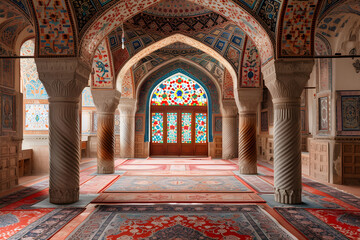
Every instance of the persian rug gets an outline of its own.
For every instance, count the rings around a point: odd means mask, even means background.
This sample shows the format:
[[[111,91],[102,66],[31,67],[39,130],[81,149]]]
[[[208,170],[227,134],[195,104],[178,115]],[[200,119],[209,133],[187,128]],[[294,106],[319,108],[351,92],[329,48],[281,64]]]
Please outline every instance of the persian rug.
[[[311,209],[307,209],[308,213],[309,212],[327,224],[331,226],[340,232],[344,235],[351,239],[360,239],[360,211],[355,211],[333,210]]]
[[[42,190],[43,190],[49,186],[49,182],[48,180],[44,180],[44,181],[39,182],[30,186],[31,187],[26,187],[20,190],[13,193],[0,198],[0,209],[12,203],[22,200],[23,198],[31,195]]]
[[[230,171],[173,171],[169,170],[171,171],[128,171],[123,175],[128,176],[190,176],[194,175],[205,176],[233,176],[233,173]]]
[[[249,192],[251,191],[234,176],[172,176],[170,177],[166,176],[122,176],[108,188],[103,192]]]
[[[15,210],[34,209],[30,207],[32,206],[32,205],[37,203],[40,202],[48,197],[48,189],[45,189],[38,192],[24,198],[20,200],[10,204],[0,210]]]
[[[126,165],[122,164],[116,167],[115,166],[115,170],[126,171],[143,171],[147,170],[147,171],[151,170],[162,171],[169,171],[171,165],[162,164],[160,165],[140,165],[129,165],[131,164]]]
[[[52,211],[52,209],[40,209],[36,210],[24,210],[0,211],[0,239],[7,239],[29,225],[30,225],[36,221]]]
[[[259,207],[254,205],[239,205],[235,206],[231,205],[225,205],[210,205],[196,206],[167,205],[131,206],[101,206],[90,215],[67,239],[75,240],[92,239],[187,239],[193,240],[198,239],[210,240],[211,239],[283,239],[287,240],[295,238],[280,226],[263,210]]]
[[[9,240],[28,239],[32,239],[43,240],[48,239],[75,217],[85,209],[79,208],[67,208],[65,209],[57,209],[53,210],[45,215],[39,216],[37,220],[27,225],[22,227],[17,233],[8,238]],[[48,210],[50,209],[41,209],[41,211]],[[40,211],[39,209],[35,211]],[[12,213],[16,211],[11,211]],[[25,212],[29,212],[28,210]]]
[[[234,170],[234,174],[235,174],[245,181],[247,183],[259,193],[264,193],[262,194],[269,193],[274,193],[274,186],[269,183],[265,181],[258,176],[254,175],[242,175],[235,171]]]
[[[105,176],[97,176],[88,181],[82,185],[80,187],[80,194],[86,194],[97,193],[101,191],[101,190],[105,188],[119,177],[120,176],[113,175],[109,175]]]
[[[155,203],[265,203],[265,201],[255,193],[103,193],[91,202],[94,203]]]
[[[172,159],[150,160],[135,159],[131,159],[124,162],[123,164],[141,164],[139,165],[148,164],[169,164],[173,165],[182,164],[232,164],[230,161],[226,160],[198,160],[176,159]]]
[[[239,169],[238,165],[231,164],[225,165],[220,165],[216,164],[210,165],[197,165],[193,164],[195,165],[187,165],[187,170],[194,171],[215,171],[213,170],[220,171],[234,171],[239,170]]]
[[[303,179],[303,184],[305,184],[311,187],[321,191],[333,197],[342,201],[359,209],[360,209],[360,198],[359,198],[355,196],[344,192],[332,187],[330,187],[324,184],[313,181],[309,179]]]
[[[196,157],[192,158],[180,158],[183,160],[210,160],[213,158],[209,157],[201,157],[197,158]],[[170,160],[179,160],[179,158],[157,158],[149,157],[145,160],[165,160],[163,159]]]
[[[309,211],[309,209],[295,208],[273,208],[286,219],[288,223],[292,225],[303,234],[306,238],[311,239],[334,239],[338,240],[345,239],[349,239],[334,228],[313,215]],[[323,211],[329,211],[328,209]]]
[[[283,207],[287,208],[291,207],[296,208],[308,208],[329,209],[345,209],[341,206],[334,202],[331,201],[333,200],[323,196],[322,196],[309,193],[310,192],[303,191],[302,196],[302,203],[293,205],[283,204],[276,202],[273,194],[260,194],[260,197],[264,199],[270,207],[274,208],[275,207]]]

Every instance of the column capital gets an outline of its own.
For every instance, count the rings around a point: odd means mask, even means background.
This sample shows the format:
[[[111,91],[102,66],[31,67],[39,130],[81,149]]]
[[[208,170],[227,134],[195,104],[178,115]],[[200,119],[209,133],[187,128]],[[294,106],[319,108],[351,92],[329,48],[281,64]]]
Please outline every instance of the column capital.
[[[305,85],[308,80],[313,69],[314,63],[314,59],[281,59],[277,60],[273,60],[266,65],[262,68],[262,72],[264,77],[265,84],[269,90],[272,96],[273,100],[278,99],[299,98],[302,92]]]
[[[118,106],[120,100],[121,94],[118,90],[114,89],[91,89],[91,91],[97,111],[100,113],[115,113],[115,111]]]
[[[70,101],[68,100],[78,101],[81,93],[84,87],[88,85],[89,77],[91,69],[88,65],[83,62],[78,58],[36,58],[35,60],[37,68],[39,74],[39,78],[44,85],[47,92],[49,96],[49,101],[64,100]]]
[[[238,107],[239,113],[256,113],[258,105],[262,100],[262,94],[263,90],[260,88],[240,88],[242,89],[238,89],[238,93],[239,105]]]
[[[236,117],[236,116],[238,112],[238,108],[235,101],[233,100],[224,100],[223,99],[222,104],[223,102],[221,112],[223,117]]]
[[[136,103],[137,103],[136,99],[121,98],[119,105],[120,117],[123,116],[131,116],[135,115],[136,107]]]

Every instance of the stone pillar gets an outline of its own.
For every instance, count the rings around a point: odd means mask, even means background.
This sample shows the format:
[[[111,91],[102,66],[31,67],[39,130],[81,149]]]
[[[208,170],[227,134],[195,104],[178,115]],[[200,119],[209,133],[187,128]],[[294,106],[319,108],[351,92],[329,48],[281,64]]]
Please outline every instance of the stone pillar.
[[[238,111],[235,101],[228,101],[224,100],[223,102],[222,115],[222,158],[225,159],[232,159],[236,157],[237,155],[238,146],[237,135],[237,123],[236,119]]]
[[[257,174],[257,160],[256,137],[256,133],[257,120],[256,116],[259,104],[262,98],[262,89],[258,88],[251,89],[238,89],[239,107],[239,138],[238,145],[239,143],[238,151],[239,165],[239,169],[241,174]]]
[[[119,108],[120,114],[120,157],[125,158],[133,158],[134,156],[135,144],[135,121],[136,103],[136,99],[125,99],[125,98],[120,100]]]
[[[293,59],[291,60],[276,60],[269,63],[262,69],[264,75],[265,83],[269,90],[272,96],[274,107],[274,155],[275,201],[287,204],[296,204],[301,203],[301,194],[302,190],[301,177],[301,144],[300,120],[300,96],[313,68],[314,60]]]
[[[92,94],[97,111],[97,172],[100,174],[110,174],[114,173],[115,169],[114,162],[114,154],[115,140],[114,129],[115,111],[119,103],[121,93],[114,89],[92,89]]]
[[[82,90],[88,83],[89,76],[91,69],[76,58],[54,58],[48,59],[39,57],[36,61],[40,79],[44,85],[49,96],[49,153],[50,161],[49,190],[50,202],[56,204],[67,204],[79,201],[79,175],[80,153],[80,135],[79,112],[79,100]]]

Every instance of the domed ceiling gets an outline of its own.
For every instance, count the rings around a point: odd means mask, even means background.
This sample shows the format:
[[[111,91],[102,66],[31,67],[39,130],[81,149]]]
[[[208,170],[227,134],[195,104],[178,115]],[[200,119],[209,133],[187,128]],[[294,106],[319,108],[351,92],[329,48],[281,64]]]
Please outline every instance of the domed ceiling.
[[[206,9],[204,6],[200,6],[196,4],[183,0],[166,0],[162,2],[161,2],[155,6],[151,7],[144,11],[144,13],[153,15],[157,16],[174,17],[186,17],[202,15],[210,13],[211,11]]]

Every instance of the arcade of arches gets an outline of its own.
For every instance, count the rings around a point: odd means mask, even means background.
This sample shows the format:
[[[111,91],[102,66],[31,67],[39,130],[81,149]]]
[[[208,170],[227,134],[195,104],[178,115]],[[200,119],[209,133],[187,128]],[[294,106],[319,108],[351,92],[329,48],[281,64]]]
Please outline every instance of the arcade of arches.
[[[258,160],[274,166],[274,201],[283,204],[298,204],[302,202],[302,174],[322,182],[343,185],[360,185],[360,7],[359,0],[308,1],[292,0],[178,0],[117,1],[113,0],[1,0],[0,5],[0,141],[0,192],[14,188],[24,171],[34,174],[49,173],[49,200],[55,204],[69,204],[79,201],[79,166],[83,159],[96,158],[97,174],[116,174],[115,158],[127,159],[155,157],[170,158],[198,158],[231,160],[238,165],[237,174],[254,175],[258,173]]]

